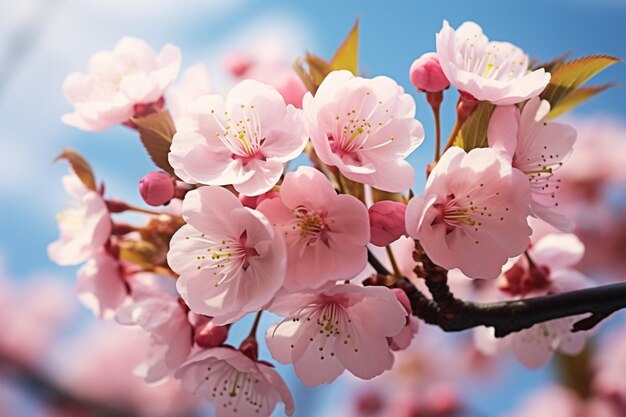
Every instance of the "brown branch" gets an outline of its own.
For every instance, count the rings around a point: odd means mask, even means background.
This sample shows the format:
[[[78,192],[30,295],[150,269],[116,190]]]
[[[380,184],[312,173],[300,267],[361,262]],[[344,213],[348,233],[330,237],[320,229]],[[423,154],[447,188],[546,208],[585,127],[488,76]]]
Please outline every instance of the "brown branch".
[[[97,401],[93,401],[75,394],[61,386],[46,375],[30,366],[24,364],[20,361],[15,360],[0,352],[0,375],[16,382],[26,387],[32,395],[56,408],[71,410],[78,415],[89,417],[138,417],[142,414],[132,410],[120,408],[116,405],[114,406]],[[128,378],[135,378],[130,373]],[[195,412],[189,415],[194,416]]]
[[[563,293],[511,301],[488,303],[475,303],[456,299],[447,288],[447,279],[445,270],[433,264],[426,257],[422,257],[422,266],[427,285],[433,296],[433,301],[419,291],[407,278],[394,282],[380,278],[390,275],[389,271],[369,252],[368,259],[379,275],[379,279],[369,279],[365,285],[385,285],[401,288],[408,294],[413,310],[413,314],[430,324],[436,325],[448,332],[461,331],[480,326],[494,327],[496,337],[503,337],[511,333],[529,328],[536,324],[556,319],[583,314],[590,314],[590,316],[575,323],[571,331],[588,330],[613,313],[626,307],[626,283],[619,283]],[[431,264],[434,269],[430,269]]]

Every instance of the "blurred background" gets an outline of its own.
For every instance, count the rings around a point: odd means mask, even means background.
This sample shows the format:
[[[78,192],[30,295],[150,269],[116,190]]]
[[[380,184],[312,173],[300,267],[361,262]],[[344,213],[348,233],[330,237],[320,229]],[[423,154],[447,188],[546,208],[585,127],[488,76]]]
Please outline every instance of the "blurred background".
[[[68,166],[51,162],[63,147],[74,147],[90,161],[99,179],[106,182],[108,195],[141,205],[136,183],[153,167],[133,131],[119,126],[99,133],[86,133],[62,124],[60,116],[72,110],[60,91],[64,77],[72,71],[85,71],[90,56],[97,51],[111,49],[121,36],[130,35],[144,39],[157,51],[168,41],[183,49],[183,69],[202,62],[209,72],[204,87],[214,93],[225,93],[243,74],[241,64],[269,60],[288,73],[293,60],[308,51],[329,59],[358,16],[360,20],[360,71],[367,76],[384,75],[392,77],[417,99],[417,117],[427,130],[426,142],[409,158],[416,168],[416,190],[423,186],[425,166],[433,156],[432,114],[424,98],[409,85],[408,66],[421,54],[435,49],[435,35],[446,18],[454,28],[466,20],[476,20],[491,39],[511,41],[539,60],[549,60],[570,51],[576,57],[594,53],[626,58],[626,2],[622,0],[571,0],[511,2],[476,1],[292,2],[240,0],[136,1],[102,0],[0,0],[0,356],[11,357],[19,366],[0,365],[0,416],[210,416],[210,407],[183,394],[173,382],[152,389],[130,373],[148,349],[147,338],[131,329],[100,322],[77,302],[73,291],[76,268],[60,268],[48,260],[45,246],[57,238],[55,214],[65,207],[67,198],[60,181]],[[372,382],[362,382],[344,374],[332,385],[309,389],[302,387],[289,367],[279,367],[296,397],[296,416],[467,416],[484,417],[548,415],[554,417],[613,416],[596,403],[596,397],[625,395],[626,355],[626,316],[623,311],[604,323],[588,349],[575,360],[559,358],[540,370],[527,370],[509,356],[486,357],[474,348],[471,333],[450,336],[423,324],[409,351],[397,356],[394,371]],[[578,268],[600,283],[624,280],[626,252],[626,104],[624,63],[618,63],[593,79],[597,84],[614,81],[620,83],[564,117],[579,130],[579,141],[570,162],[568,209],[578,223],[576,233],[587,245],[587,254]],[[443,137],[452,127],[456,97],[448,92],[443,105]],[[276,71],[263,73],[262,62],[255,76],[269,80]]]

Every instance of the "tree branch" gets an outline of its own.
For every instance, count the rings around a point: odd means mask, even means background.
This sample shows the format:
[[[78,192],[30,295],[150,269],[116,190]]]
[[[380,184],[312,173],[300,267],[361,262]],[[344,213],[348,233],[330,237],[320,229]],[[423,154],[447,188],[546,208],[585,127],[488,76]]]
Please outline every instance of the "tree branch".
[[[421,258],[423,270],[427,285],[433,296],[433,300],[429,299],[406,278],[399,281],[384,279],[390,272],[368,251],[368,258],[371,264],[378,273],[378,277],[367,280],[365,285],[382,285],[401,288],[406,292],[411,302],[413,314],[430,324],[436,325],[448,332],[461,331],[480,326],[494,327],[496,337],[503,337],[514,332],[529,328],[536,324],[556,319],[584,314],[591,314],[573,325],[572,331],[588,330],[613,313],[626,307],[626,283],[614,284],[557,294],[511,301],[488,303],[475,303],[456,299],[449,290],[445,270],[435,265],[426,257]]]

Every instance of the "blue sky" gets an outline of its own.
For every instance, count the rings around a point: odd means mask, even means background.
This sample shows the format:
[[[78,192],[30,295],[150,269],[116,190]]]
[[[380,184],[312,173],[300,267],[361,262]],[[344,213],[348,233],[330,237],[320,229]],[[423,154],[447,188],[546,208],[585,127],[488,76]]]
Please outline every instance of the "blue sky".
[[[622,0],[572,0],[509,2],[455,0],[443,2],[411,1],[308,1],[192,0],[183,2],[100,0],[12,1],[0,0],[0,7],[0,159],[0,253],[9,276],[21,278],[43,270],[72,281],[74,269],[58,268],[48,261],[44,247],[57,236],[55,214],[64,207],[65,197],[59,181],[68,168],[50,162],[63,146],[73,146],[89,158],[100,179],[105,179],[110,195],[139,203],[135,184],[152,167],[133,132],[123,128],[115,128],[91,135],[62,125],[60,115],[70,110],[61,93],[62,80],[70,71],[85,70],[90,54],[102,49],[110,49],[120,37],[131,34],[145,39],[157,49],[167,41],[182,47],[185,67],[202,60],[212,69],[216,92],[223,92],[227,87],[218,74],[220,55],[233,46],[248,47],[259,37],[282,38],[293,57],[308,50],[329,58],[358,16],[361,23],[361,71],[368,75],[389,75],[411,92],[407,74],[411,62],[421,54],[434,49],[435,35],[445,18],[455,27],[467,19],[477,21],[491,39],[511,41],[524,49],[533,57],[549,59],[570,51],[574,57],[598,53],[626,58],[626,3]],[[593,82],[617,81],[622,84],[577,109],[575,118],[601,113],[626,120],[625,84],[626,76],[624,64],[620,63],[600,74]],[[491,408],[504,409],[516,385],[531,386],[544,380],[549,371],[531,372],[510,364],[512,378],[489,395]],[[418,109],[417,116],[424,124],[427,134],[426,143],[410,158],[418,173],[417,184],[423,183],[424,165],[432,155],[432,125],[430,111],[422,97],[415,93]],[[451,128],[455,97],[449,92],[444,104],[443,135]],[[473,387],[471,393],[480,397],[488,394],[479,387]],[[484,416],[492,415],[476,401]]]

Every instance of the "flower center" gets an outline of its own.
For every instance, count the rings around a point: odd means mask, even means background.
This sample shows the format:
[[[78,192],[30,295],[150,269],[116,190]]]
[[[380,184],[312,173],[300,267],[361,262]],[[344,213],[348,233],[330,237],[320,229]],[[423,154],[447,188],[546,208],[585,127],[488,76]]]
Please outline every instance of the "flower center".
[[[211,109],[210,113],[220,127],[220,131],[216,131],[215,135],[232,154],[232,159],[240,159],[244,165],[255,160],[265,160],[265,156],[261,149],[267,138],[261,136],[260,120],[254,105],[249,105],[241,104],[237,116],[230,116],[228,111],[224,111],[223,115],[226,117],[226,123],[223,123],[223,119],[217,117],[215,109]]]
[[[247,233],[245,230],[238,239],[225,239],[217,241],[203,234],[199,236],[189,236],[185,239],[199,240],[206,244],[206,250],[209,255],[195,255],[196,267],[197,270],[206,270],[210,271],[215,279],[215,287],[227,282],[236,277],[241,270],[246,271],[250,266],[250,259],[259,255],[255,248],[247,243]]]
[[[310,210],[304,206],[300,206],[292,210],[295,219],[290,223],[292,232],[296,234],[300,243],[305,246],[313,246],[321,241],[328,246],[328,239],[326,235],[327,231],[329,231],[326,219],[326,213],[319,211]],[[289,235],[288,230],[285,235]]]
[[[216,361],[206,368],[207,373],[204,379],[204,383],[209,384],[209,393],[223,408],[231,408],[234,413],[238,413],[242,400],[247,402],[255,408],[258,413],[264,406],[263,401],[266,400],[256,387],[261,382],[254,373],[244,372],[238,370],[227,363],[222,361]]]

